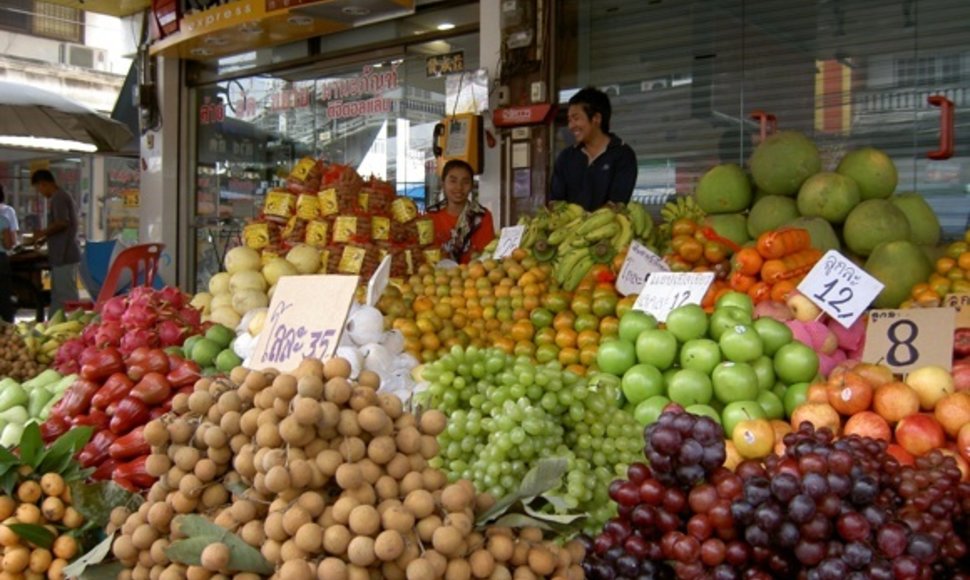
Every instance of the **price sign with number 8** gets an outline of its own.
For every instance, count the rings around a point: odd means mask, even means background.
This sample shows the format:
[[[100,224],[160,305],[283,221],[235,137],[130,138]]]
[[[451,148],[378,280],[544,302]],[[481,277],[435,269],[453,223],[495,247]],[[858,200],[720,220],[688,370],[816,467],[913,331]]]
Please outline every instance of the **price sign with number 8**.
[[[897,373],[907,373],[924,366],[938,365],[949,370],[952,364],[953,332],[957,312],[952,308],[918,308],[903,310],[872,310],[868,315],[865,344],[862,361],[884,364]]]

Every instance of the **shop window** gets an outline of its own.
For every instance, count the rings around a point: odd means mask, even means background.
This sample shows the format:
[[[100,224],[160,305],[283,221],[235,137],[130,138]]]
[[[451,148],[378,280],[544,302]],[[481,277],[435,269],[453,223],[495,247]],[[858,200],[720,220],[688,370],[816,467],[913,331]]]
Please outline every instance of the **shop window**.
[[[79,9],[37,0],[7,0],[0,8],[0,27],[19,33],[50,38],[79,43],[83,43],[83,30],[82,13]]]

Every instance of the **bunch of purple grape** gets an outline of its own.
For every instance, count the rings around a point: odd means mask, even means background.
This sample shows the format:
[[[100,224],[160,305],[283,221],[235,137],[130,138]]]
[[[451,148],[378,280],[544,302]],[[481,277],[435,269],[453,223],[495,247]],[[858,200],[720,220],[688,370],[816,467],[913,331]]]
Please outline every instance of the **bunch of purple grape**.
[[[685,490],[702,481],[717,468],[723,465],[726,457],[726,451],[724,443],[724,432],[721,426],[709,417],[699,416],[677,410],[663,412],[658,420],[646,428],[644,433],[646,442],[645,455],[659,480],[667,486],[679,486]]]

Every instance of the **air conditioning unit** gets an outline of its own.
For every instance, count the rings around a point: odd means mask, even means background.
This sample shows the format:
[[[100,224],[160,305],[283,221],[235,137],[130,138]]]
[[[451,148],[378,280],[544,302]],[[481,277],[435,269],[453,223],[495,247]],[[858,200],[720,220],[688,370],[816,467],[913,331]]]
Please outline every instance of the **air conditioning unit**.
[[[657,78],[655,79],[647,80],[640,83],[641,92],[646,92],[665,89],[670,86],[670,82],[668,78]]]
[[[106,51],[103,49],[68,43],[62,43],[60,46],[60,63],[67,65],[96,70],[107,70],[107,58]]]

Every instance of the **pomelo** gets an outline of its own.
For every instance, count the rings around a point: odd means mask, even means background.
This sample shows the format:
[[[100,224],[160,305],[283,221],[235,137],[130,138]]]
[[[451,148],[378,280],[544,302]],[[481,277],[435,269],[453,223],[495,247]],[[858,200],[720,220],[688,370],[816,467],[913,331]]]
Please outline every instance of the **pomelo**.
[[[933,265],[919,246],[908,240],[898,240],[880,244],[873,250],[865,264],[865,270],[886,286],[871,305],[876,308],[896,308],[909,297],[913,286],[928,279],[933,270]]]
[[[769,195],[758,200],[752,208],[749,214],[747,224],[748,234],[753,238],[757,238],[762,232],[776,228],[790,221],[799,217],[796,201],[792,198],[776,195]]]
[[[841,250],[841,243],[835,231],[830,223],[821,217],[801,217],[784,224],[787,226],[805,229],[811,234],[812,246],[824,252],[832,249],[837,250]]]
[[[750,240],[747,229],[747,218],[744,214],[738,213],[710,215],[704,219],[704,225],[710,226],[720,236],[742,246]]]
[[[862,199],[888,198],[895,190],[898,177],[896,168],[891,158],[881,150],[871,147],[866,147],[848,152],[842,159],[835,172],[851,177],[857,182]]]
[[[750,159],[750,168],[754,181],[758,188],[770,194],[790,196],[795,195],[804,181],[821,170],[821,162],[818,150],[814,143],[802,133],[795,131],[782,131],[769,136],[755,149]]]
[[[719,214],[736,212],[744,210],[750,206],[752,194],[748,177],[737,164],[721,164],[714,167],[704,174],[697,186],[695,197],[698,204],[707,214]]]
[[[862,202],[854,208],[846,219],[843,229],[843,235],[846,246],[853,252],[862,256],[869,256],[876,246],[886,242],[910,239],[910,227],[906,215],[890,201],[885,199],[870,199]]]
[[[833,224],[839,224],[844,222],[849,213],[861,200],[858,186],[851,177],[832,172],[820,172],[808,178],[799,190],[797,197],[798,210],[803,216],[823,218]]]
[[[909,223],[911,231],[911,240],[918,245],[935,246],[940,242],[941,230],[939,219],[934,211],[920,194],[912,192],[907,192],[892,196],[888,199],[904,213]]]

